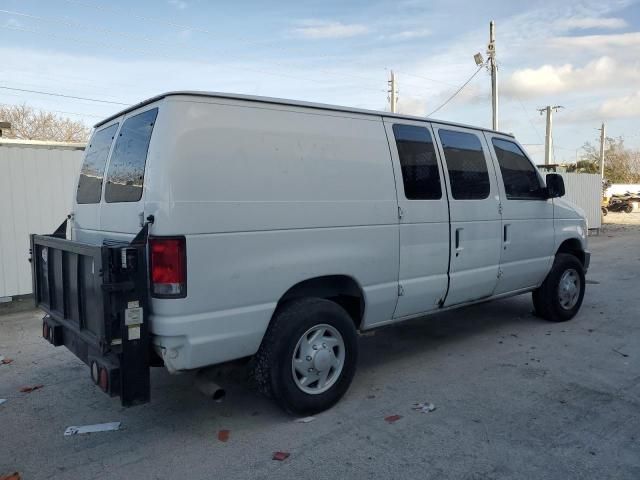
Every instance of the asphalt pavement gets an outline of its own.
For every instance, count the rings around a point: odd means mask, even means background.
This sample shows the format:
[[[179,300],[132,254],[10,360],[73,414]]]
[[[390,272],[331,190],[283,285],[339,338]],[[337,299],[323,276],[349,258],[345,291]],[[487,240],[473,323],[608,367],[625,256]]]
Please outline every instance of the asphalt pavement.
[[[592,261],[584,304],[577,318],[567,323],[551,324],[533,316],[530,295],[464,308],[381,329],[360,338],[361,357],[353,385],[339,405],[306,423],[297,422],[259,394],[241,369],[222,378],[228,394],[220,404],[202,396],[193,385],[194,374],[171,375],[159,367],[152,372],[152,403],[127,409],[92,385],[87,367],[64,348],[54,348],[41,338],[41,314],[33,310],[0,316],[0,354],[13,362],[0,365],[0,433],[0,475],[18,470],[24,479],[185,479],[306,478],[310,479],[371,478],[542,479],[595,478],[640,479],[640,225],[607,225],[605,230],[590,239]],[[121,430],[64,437],[66,427],[121,421]],[[433,403],[435,410],[425,413],[411,409],[415,401]],[[272,460],[277,451],[290,453],[284,461]],[[43,385],[30,393],[20,389]]]

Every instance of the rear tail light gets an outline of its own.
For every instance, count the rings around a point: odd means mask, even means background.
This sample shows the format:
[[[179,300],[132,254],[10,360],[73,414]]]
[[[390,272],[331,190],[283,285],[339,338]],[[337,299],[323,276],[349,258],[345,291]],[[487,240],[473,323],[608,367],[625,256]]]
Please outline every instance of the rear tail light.
[[[151,288],[152,296],[159,298],[181,298],[186,296],[186,242],[184,237],[151,237],[149,241]]]

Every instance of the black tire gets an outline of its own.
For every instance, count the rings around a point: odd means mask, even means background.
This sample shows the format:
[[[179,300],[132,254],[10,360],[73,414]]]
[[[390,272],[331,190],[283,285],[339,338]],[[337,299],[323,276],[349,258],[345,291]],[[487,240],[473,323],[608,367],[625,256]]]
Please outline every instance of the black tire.
[[[633,209],[633,205],[629,203],[625,205],[623,211],[628,214],[632,213]]]
[[[280,307],[276,312],[255,357],[254,377],[261,392],[273,399],[286,411],[293,414],[312,414],[328,409],[340,400],[349,387],[355,373],[358,353],[357,333],[353,320],[342,307],[331,301],[318,298],[305,298],[291,301]],[[309,329],[322,324],[329,325],[337,330],[342,337],[344,345],[344,361],[341,372],[331,387],[322,393],[312,394],[306,393],[297,386],[292,369],[292,360],[298,342]]]
[[[602,207],[601,210],[602,210],[602,214],[603,216],[607,216],[608,212],[608,209],[606,207]]]
[[[556,256],[551,270],[542,284],[532,295],[535,311],[538,316],[550,321],[557,322],[567,321],[571,319],[576,315],[580,308],[584,297],[585,289],[585,280],[584,267],[578,258],[571,254],[559,253]],[[580,286],[577,301],[571,308],[566,308],[562,306],[559,296],[560,279],[564,273],[569,270],[574,270],[578,274]]]

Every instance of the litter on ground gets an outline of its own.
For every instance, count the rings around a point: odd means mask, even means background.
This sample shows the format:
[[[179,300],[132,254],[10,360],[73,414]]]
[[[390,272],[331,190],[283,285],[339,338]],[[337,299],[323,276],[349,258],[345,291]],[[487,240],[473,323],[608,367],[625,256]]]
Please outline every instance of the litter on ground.
[[[429,402],[425,402],[421,403],[416,402],[415,404],[414,402],[412,409],[418,411],[422,413],[428,413],[433,411],[437,408],[436,407],[435,405]]]
[[[38,385],[27,387],[22,387],[20,390],[20,392],[25,393],[30,393],[36,390],[40,389],[44,387],[44,385],[40,384]]]
[[[0,476],[0,480],[21,480],[21,477],[19,473],[18,472],[14,472],[12,473]]]
[[[287,459],[290,455],[290,453],[288,452],[283,452],[277,451],[279,452],[274,452],[272,459],[275,460],[279,461],[283,461]]]
[[[312,416],[307,417],[296,419],[296,423],[309,423],[315,420],[316,418]]]
[[[230,435],[230,431],[225,429],[218,431],[218,440],[222,442],[227,442],[229,439]]]
[[[99,432],[114,431],[120,429],[121,422],[110,422],[108,423],[96,424],[92,425],[78,426],[71,426],[66,429],[63,436],[68,436],[80,434],[86,434]]]
[[[394,423],[403,417],[400,415],[392,415],[384,418],[384,420],[388,423]]]
[[[0,405],[1,405],[6,402],[6,399],[0,399]]]

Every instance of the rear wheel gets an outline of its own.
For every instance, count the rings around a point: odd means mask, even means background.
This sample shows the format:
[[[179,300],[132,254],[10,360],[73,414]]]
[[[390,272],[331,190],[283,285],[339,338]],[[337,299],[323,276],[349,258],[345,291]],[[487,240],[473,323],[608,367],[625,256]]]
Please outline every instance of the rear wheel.
[[[291,301],[278,309],[266,333],[255,360],[255,377],[262,392],[271,397],[287,412],[299,414],[311,414],[330,408],[342,397],[348,388],[355,372],[357,360],[357,334],[353,320],[341,306],[328,300],[316,298],[310,298]]]
[[[552,268],[544,282],[532,295],[535,311],[537,315],[550,321],[559,322],[569,320],[575,316],[581,307],[585,290],[585,278],[583,265],[576,257],[570,254],[558,253],[556,257]]]
[[[607,216],[608,212],[608,209],[605,207],[601,207],[602,214],[603,216]]]

